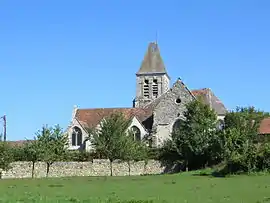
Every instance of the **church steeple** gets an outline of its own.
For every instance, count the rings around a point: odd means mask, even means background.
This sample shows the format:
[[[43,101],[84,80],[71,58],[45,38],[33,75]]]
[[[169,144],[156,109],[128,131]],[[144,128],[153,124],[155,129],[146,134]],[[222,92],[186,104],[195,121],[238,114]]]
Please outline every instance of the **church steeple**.
[[[150,44],[149,42],[148,48],[143,60],[140,68],[136,75],[145,74],[156,73],[160,73],[167,74],[167,72],[162,59],[158,45],[156,42],[151,42]]]
[[[144,106],[153,100],[158,97],[169,89],[170,78],[167,73],[164,63],[162,59],[158,45],[156,42],[150,42],[149,45],[139,70],[136,74],[136,97],[134,101],[134,107],[142,107]]]

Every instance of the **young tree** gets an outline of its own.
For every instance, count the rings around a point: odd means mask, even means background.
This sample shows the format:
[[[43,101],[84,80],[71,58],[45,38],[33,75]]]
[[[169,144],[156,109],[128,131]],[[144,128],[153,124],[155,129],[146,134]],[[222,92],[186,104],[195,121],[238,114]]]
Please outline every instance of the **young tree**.
[[[2,177],[2,171],[9,171],[7,170],[11,169],[11,164],[13,160],[11,149],[9,145],[5,142],[4,141],[0,141],[0,180]]]
[[[34,178],[35,164],[38,161],[42,159],[43,151],[44,151],[42,147],[43,147],[39,141],[35,137],[33,141],[28,141],[24,147],[23,148],[25,159],[32,162],[32,168],[31,175],[32,173],[32,178]]]
[[[46,177],[48,177],[50,167],[55,161],[59,161],[65,158],[66,148],[68,144],[68,138],[66,134],[64,134],[60,126],[56,124],[56,126],[48,128],[49,127],[43,127],[42,131],[39,131],[37,135],[38,145],[41,149],[41,155],[42,153],[41,159],[46,162],[47,166],[46,173]]]
[[[104,156],[109,159],[110,163],[110,174],[112,177],[113,173],[112,164],[114,160],[119,159],[120,159],[122,155],[125,148],[126,137],[127,135],[127,130],[131,122],[130,120],[125,118],[125,116],[121,113],[115,113],[103,119],[101,123],[100,124],[100,128],[96,129],[90,129],[89,131],[89,135],[90,135],[89,139],[91,139],[96,152]]]
[[[167,146],[171,146],[172,148],[171,150],[176,152],[179,155],[174,157],[182,157],[187,172],[191,163],[198,157],[206,156],[206,154],[210,151],[211,143],[212,139],[215,137],[217,130],[216,131],[217,117],[215,111],[210,108],[210,107],[199,100],[194,100],[186,105],[186,110],[184,114],[185,119],[180,122],[178,129],[174,130],[172,134],[172,140],[167,142]]]
[[[126,161],[128,165],[128,171],[130,177],[131,167],[131,161],[139,161],[144,160],[142,161],[147,161],[148,157],[148,150],[146,144],[140,141],[138,141],[134,140],[133,133],[129,131],[129,135],[124,138],[126,139],[123,145],[123,150],[120,158],[122,159],[120,160]]]

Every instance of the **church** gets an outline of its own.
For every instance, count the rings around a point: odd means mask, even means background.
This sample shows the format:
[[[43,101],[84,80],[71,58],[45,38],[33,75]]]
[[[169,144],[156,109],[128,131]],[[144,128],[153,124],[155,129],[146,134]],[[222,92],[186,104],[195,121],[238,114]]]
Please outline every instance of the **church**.
[[[126,108],[97,108],[81,109],[75,106],[72,113],[72,119],[70,124],[67,129],[69,140],[69,150],[84,150],[88,151],[92,149],[91,143],[88,139],[87,128],[98,128],[101,121],[107,116],[116,112],[121,112],[132,121],[129,127],[134,133],[134,139],[139,140],[143,140],[151,133],[153,147],[160,147],[165,140],[170,138],[170,134],[183,118],[183,114],[185,110],[185,105],[197,97],[200,96],[206,104],[216,111],[218,118],[221,122],[224,118],[227,111],[224,105],[212,91],[208,88],[194,90],[190,90],[179,77],[170,87],[170,77],[166,69],[160,53],[158,43],[152,42],[149,44],[140,68],[136,74],[136,93],[132,107]]]

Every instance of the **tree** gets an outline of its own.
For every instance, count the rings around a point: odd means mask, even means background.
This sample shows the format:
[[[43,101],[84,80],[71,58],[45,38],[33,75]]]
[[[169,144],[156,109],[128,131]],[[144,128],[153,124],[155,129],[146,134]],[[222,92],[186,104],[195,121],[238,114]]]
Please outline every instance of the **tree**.
[[[228,129],[236,129],[243,135],[251,139],[257,139],[258,131],[258,129],[263,118],[269,117],[269,113],[258,110],[257,110],[253,107],[238,107],[237,106],[236,111],[232,111],[226,114],[225,119],[224,117],[225,125],[225,130]]]
[[[66,134],[64,134],[60,126],[58,125],[57,125],[53,127],[43,127],[43,129],[37,133],[38,146],[40,147],[41,157],[42,160],[46,162],[47,167],[46,168],[46,177],[48,177],[50,167],[55,161],[59,161],[64,159],[66,151],[66,148],[68,144],[68,138]]]
[[[32,162],[32,168],[31,175],[32,173],[32,178],[34,177],[35,165],[36,162],[42,159],[42,156],[44,151],[42,147],[41,142],[40,143],[35,137],[33,141],[28,141],[24,147],[24,151],[25,159]]]
[[[112,164],[114,160],[119,159],[121,159],[121,157],[125,149],[127,130],[131,122],[131,120],[130,119],[126,119],[124,115],[121,113],[114,113],[104,118],[100,124],[100,127],[95,129],[89,129],[89,139],[91,139],[96,152],[103,156],[104,156],[109,159],[110,163],[110,174],[112,177],[113,173]]]
[[[265,145],[263,143],[259,143],[258,130],[261,122],[265,117],[269,117],[269,113],[257,110],[253,107],[237,107],[235,111],[230,112],[225,116],[224,143],[224,151],[226,167],[228,173],[241,172],[248,172],[258,170],[261,168],[259,167],[261,151],[263,151]]]
[[[0,173],[0,180],[2,177],[2,171],[7,171],[12,168],[11,165],[11,164],[13,160],[13,158],[10,146],[5,142],[4,141],[0,141],[0,170],[1,168]]]
[[[11,148],[13,159],[13,161],[25,161],[27,156],[25,154],[24,145],[20,146],[12,146]]]
[[[144,160],[142,161],[147,161],[148,155],[148,150],[146,144],[140,141],[138,141],[134,140],[133,133],[131,132],[130,131],[128,136],[125,136],[125,141],[123,145],[123,150],[120,158],[124,161],[126,161],[128,165],[128,172],[130,177],[131,167],[131,161],[139,161]]]
[[[189,166],[200,160],[204,157],[209,156],[212,141],[215,136],[217,132],[216,126],[217,122],[217,117],[215,111],[210,108],[210,107],[199,100],[194,100],[186,105],[186,110],[184,114],[184,119],[180,122],[178,127],[172,132],[172,140],[167,142],[166,146],[172,147],[170,149],[166,149],[178,154],[173,156],[177,158],[182,158],[187,171],[189,170]],[[181,162],[181,159],[176,161]],[[203,164],[207,164],[207,161]]]

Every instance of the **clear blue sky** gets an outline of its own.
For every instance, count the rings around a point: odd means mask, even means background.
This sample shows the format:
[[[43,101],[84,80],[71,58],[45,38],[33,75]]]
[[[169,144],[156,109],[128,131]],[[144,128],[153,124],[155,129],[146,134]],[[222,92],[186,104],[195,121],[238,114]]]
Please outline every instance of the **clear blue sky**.
[[[149,42],[155,40],[155,34],[158,29],[158,41],[165,64],[173,82],[180,76],[190,89],[210,87],[214,92],[225,104],[229,110],[238,105],[243,106],[251,105],[270,112],[269,94],[270,60],[270,0],[204,1],[184,1],[180,0],[154,1],[147,0],[129,1],[121,0],[109,1],[79,0],[81,1],[47,0],[38,1],[1,0],[0,5],[0,81],[1,86],[0,115],[7,114],[7,130],[9,140],[32,138],[35,132],[45,124],[53,125],[60,124],[64,129],[69,124],[73,107],[77,105],[82,108],[109,107],[130,107],[135,94],[135,73],[138,69],[142,60]]]

